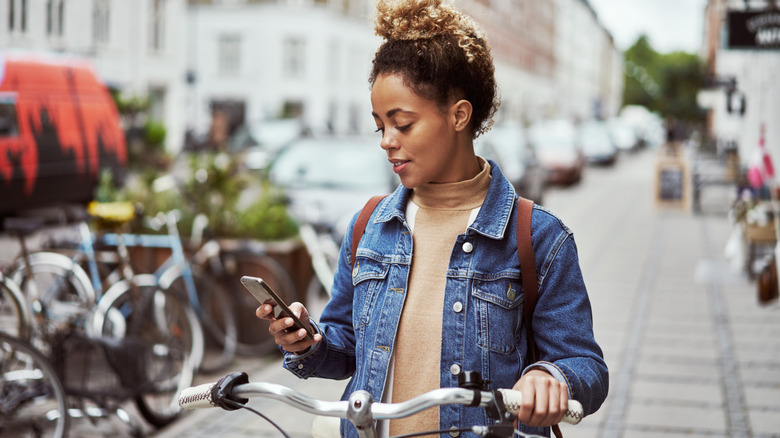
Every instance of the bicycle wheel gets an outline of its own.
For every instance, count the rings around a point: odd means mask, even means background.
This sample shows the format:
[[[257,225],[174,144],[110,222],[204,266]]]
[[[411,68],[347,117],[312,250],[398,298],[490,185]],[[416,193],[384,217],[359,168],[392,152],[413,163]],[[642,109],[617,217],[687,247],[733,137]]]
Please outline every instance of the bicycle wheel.
[[[298,295],[292,279],[285,268],[278,262],[270,256],[247,249],[240,249],[235,251],[223,252],[220,256],[223,272],[217,277],[219,281],[233,296],[238,317],[237,354],[247,356],[260,356],[277,350],[273,338],[268,332],[268,322],[258,319],[255,315],[255,311],[259,305],[257,301],[243,286],[240,282],[240,277],[244,275],[260,277],[288,304],[298,300]]]
[[[203,360],[200,364],[199,371],[206,373],[210,373],[222,370],[229,365],[235,356],[237,348],[237,336],[238,328],[233,303],[233,299],[225,289],[196,266],[191,266],[190,270],[197,302],[190,297],[190,302],[203,330],[204,338],[204,351]],[[170,280],[167,271],[161,275],[160,283],[165,289],[176,289],[181,296],[188,296],[185,277],[180,269],[171,267],[172,275]]]
[[[33,328],[32,326],[33,322],[29,308],[22,293],[17,284],[7,277],[0,273],[0,331],[8,335],[27,340]]]
[[[0,432],[3,436],[24,437],[66,437],[69,426],[69,418],[67,414],[67,398],[63,386],[50,362],[37,350],[28,343],[20,339],[0,333]]]
[[[197,367],[203,357],[203,332],[190,305],[175,294],[159,289],[154,275],[138,275],[133,279],[137,286],[137,292],[127,283],[120,283],[109,289],[99,303],[91,325],[101,334],[114,337],[129,336],[140,338],[145,346],[143,361],[144,381],[138,383],[135,399],[136,404],[143,417],[152,425],[159,428],[171,423],[182,412],[177,400],[178,393],[192,384]]]
[[[42,328],[48,331],[61,329],[86,315],[96,302],[96,295],[88,276],[81,267],[65,255],[51,252],[38,252],[29,255],[30,275],[27,266],[22,260],[15,266],[10,276],[20,287],[29,302],[37,296],[37,302],[32,302],[33,310],[41,313],[48,324]]]

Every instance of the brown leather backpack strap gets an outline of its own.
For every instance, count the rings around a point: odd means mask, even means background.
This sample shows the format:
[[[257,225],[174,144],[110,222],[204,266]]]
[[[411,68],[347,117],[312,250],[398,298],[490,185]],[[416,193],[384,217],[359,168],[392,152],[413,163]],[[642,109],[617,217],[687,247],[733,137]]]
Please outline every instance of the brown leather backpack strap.
[[[536,268],[532,243],[531,230],[531,223],[533,208],[533,201],[520,197],[518,201],[517,224],[517,240],[518,252],[522,274],[522,283],[524,291],[524,322],[528,336],[528,347],[533,361],[537,361],[537,355],[532,326],[532,319],[537,299],[538,291]]]
[[[524,298],[524,322],[528,336],[528,348],[533,361],[536,362],[538,356],[532,326],[532,319],[537,300],[538,292],[538,284],[531,231],[531,224],[533,209],[533,201],[520,197],[518,202],[517,225],[517,239],[518,251],[522,273],[522,280],[525,297]],[[558,438],[563,438],[562,432],[557,424],[551,427],[554,436]]]
[[[351,247],[351,255],[350,262],[353,269],[354,269],[357,249],[371,215],[381,200],[385,198],[388,195],[378,195],[371,198],[362,209],[357,219],[353,229]]]

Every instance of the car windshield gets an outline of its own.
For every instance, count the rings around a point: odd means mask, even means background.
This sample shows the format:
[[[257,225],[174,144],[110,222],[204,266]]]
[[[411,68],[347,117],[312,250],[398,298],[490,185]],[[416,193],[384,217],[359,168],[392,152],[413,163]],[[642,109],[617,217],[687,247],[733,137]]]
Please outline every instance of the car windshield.
[[[283,150],[271,169],[271,179],[277,184],[288,187],[359,188],[363,189],[373,187],[386,189],[389,179],[389,164],[377,145],[370,142],[326,141],[309,140],[293,144]]]

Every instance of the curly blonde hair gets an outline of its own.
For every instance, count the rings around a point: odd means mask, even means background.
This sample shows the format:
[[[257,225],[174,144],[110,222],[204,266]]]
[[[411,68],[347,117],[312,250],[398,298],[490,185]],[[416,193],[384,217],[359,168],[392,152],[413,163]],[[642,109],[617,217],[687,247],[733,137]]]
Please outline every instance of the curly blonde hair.
[[[443,108],[455,98],[464,98],[472,104],[472,128],[474,138],[489,130],[493,123],[492,119],[500,103],[498,95],[492,56],[484,32],[472,19],[444,0],[378,0],[374,32],[385,40],[376,52],[369,81],[372,86],[380,74],[398,74],[416,94],[435,101]]]

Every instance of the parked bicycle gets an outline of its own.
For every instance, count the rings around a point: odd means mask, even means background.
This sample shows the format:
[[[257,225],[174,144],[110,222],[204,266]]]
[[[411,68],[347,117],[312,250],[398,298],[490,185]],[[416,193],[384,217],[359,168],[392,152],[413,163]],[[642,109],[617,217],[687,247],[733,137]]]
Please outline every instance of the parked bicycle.
[[[478,372],[464,372],[459,374],[459,388],[440,388],[399,403],[376,403],[367,391],[359,390],[352,393],[346,401],[326,401],[313,398],[282,385],[264,382],[250,383],[246,372],[230,373],[217,382],[205,384],[184,390],[179,396],[179,402],[183,409],[191,410],[200,408],[219,407],[229,411],[244,408],[266,418],[246,405],[251,397],[265,397],[281,401],[302,411],[320,416],[346,418],[352,423],[361,438],[373,438],[377,437],[375,420],[394,419],[406,417],[428,408],[443,405],[458,405],[484,408],[494,424],[475,425],[466,429],[450,429],[419,432],[414,435],[438,435],[443,433],[470,432],[482,437],[511,437],[516,434],[527,437],[532,436],[515,429],[513,424],[523,396],[519,391],[507,389],[489,390]],[[578,424],[583,417],[583,408],[579,402],[570,399],[563,422]],[[281,435],[288,436],[280,427]]]
[[[12,437],[42,437],[61,438],[67,435],[70,421],[67,413],[67,397],[63,386],[54,368],[44,355],[28,342],[0,331],[0,435]]]
[[[116,251],[118,264],[116,270],[122,275],[99,298],[96,304],[88,300],[76,301],[70,306],[62,306],[70,295],[56,295],[57,299],[32,301],[32,313],[45,316],[47,321],[52,322],[50,309],[68,308],[67,318],[56,319],[57,329],[47,331],[38,338],[44,354],[51,358],[69,394],[82,401],[88,400],[97,405],[100,412],[116,412],[120,419],[129,417],[118,407],[123,401],[134,400],[140,412],[149,423],[159,427],[172,422],[181,410],[174,399],[179,390],[191,384],[203,354],[203,337],[200,325],[190,305],[180,294],[162,289],[153,275],[134,275],[122,233],[118,232]],[[57,291],[75,277],[69,275],[60,276],[43,290],[45,294],[36,292],[42,289],[41,272],[77,272],[82,268],[63,253],[56,258],[35,264],[25,262],[16,274],[36,296],[47,296],[50,290]],[[132,207],[115,206],[111,210],[94,212],[104,226],[116,231],[121,231],[133,216]],[[89,278],[84,274],[72,283],[97,297]],[[25,256],[32,260],[36,253]]]

